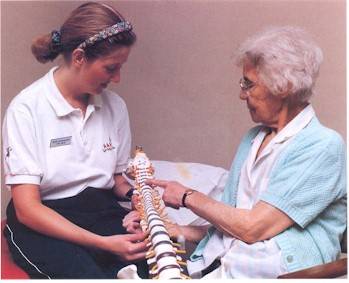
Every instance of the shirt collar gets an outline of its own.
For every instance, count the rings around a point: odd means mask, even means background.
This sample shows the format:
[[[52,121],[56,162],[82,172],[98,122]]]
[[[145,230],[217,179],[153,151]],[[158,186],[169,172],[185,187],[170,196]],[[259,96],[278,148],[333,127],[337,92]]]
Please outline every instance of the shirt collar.
[[[54,72],[54,71],[58,69],[58,66],[55,66],[49,71],[45,77],[48,83],[48,91],[45,93],[48,100],[56,113],[56,115],[60,117],[68,115],[74,111],[76,111],[76,109],[68,103],[59,90],[53,76]],[[89,105],[91,105],[97,107],[102,107],[102,98],[98,95],[90,95],[89,100]]]
[[[294,118],[274,137],[274,142],[277,143],[281,143],[285,141],[294,136],[309,124],[313,117],[315,117],[315,112],[310,103],[308,106],[307,106]]]
[[[89,100],[89,105],[92,105],[96,107],[102,107],[102,101],[101,94],[97,94],[99,95],[90,95]]]
[[[315,115],[315,112],[311,104],[309,104],[279,132],[276,136],[272,139],[273,143],[281,143],[294,136],[295,135],[305,127],[306,127]],[[260,135],[264,136],[271,130],[267,127],[262,127],[256,137],[251,140],[251,144],[253,144],[256,138]]]

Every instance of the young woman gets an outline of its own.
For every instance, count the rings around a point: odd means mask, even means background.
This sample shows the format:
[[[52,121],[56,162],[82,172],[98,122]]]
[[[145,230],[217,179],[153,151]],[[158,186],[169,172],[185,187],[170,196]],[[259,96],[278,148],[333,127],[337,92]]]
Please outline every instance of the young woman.
[[[3,137],[6,184],[11,187],[12,199],[7,208],[7,224],[5,232],[14,261],[33,278],[116,278],[118,271],[131,262],[137,262],[140,275],[144,277],[147,271],[144,262],[146,247],[146,234],[127,234],[122,225],[122,219],[128,213],[117,204],[117,198],[130,198],[132,189],[121,174],[127,165],[131,141],[128,113],[124,101],[117,95],[107,89],[108,83],[119,83],[121,67],[127,60],[136,38],[131,25],[112,7],[98,3],[86,3],[75,9],[59,30],[35,39],[32,45],[32,51],[37,60],[42,63],[52,60],[61,54],[63,58],[62,64],[53,68],[44,76],[20,92],[9,105],[3,125]]]

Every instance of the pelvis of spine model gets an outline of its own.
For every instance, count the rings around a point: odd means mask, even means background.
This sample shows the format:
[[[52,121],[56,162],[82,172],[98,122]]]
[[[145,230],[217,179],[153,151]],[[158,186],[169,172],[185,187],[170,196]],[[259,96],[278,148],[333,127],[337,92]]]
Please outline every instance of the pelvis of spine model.
[[[184,279],[189,278],[183,272],[183,268],[186,264],[178,254],[186,252],[181,249],[179,244],[173,242],[170,237],[165,224],[168,220],[164,214],[164,205],[158,191],[145,183],[146,180],[154,178],[154,169],[150,161],[144,152],[141,147],[136,147],[134,159],[130,162],[128,167],[125,172],[127,176],[135,180],[135,186],[136,192],[139,196],[139,201],[136,207],[141,216],[141,226],[143,231],[149,232],[149,249],[146,256],[149,267],[149,274],[152,279]],[[120,278],[138,278],[135,266],[129,265],[119,271],[117,277]]]

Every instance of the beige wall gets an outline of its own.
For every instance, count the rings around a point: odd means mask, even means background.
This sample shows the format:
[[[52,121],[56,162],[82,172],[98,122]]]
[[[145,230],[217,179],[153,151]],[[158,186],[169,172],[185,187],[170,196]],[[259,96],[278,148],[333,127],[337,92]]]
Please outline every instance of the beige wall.
[[[323,49],[325,58],[317,86],[317,94],[312,100],[320,120],[346,137],[346,57],[345,4],[345,0],[263,1],[203,1],[107,1],[121,11],[133,24],[139,40],[122,72],[122,82],[113,88],[126,100],[130,114],[134,144],[143,145],[145,150],[152,159],[200,162],[228,168],[240,138],[252,124],[245,106],[238,98],[238,81],[242,72],[234,67],[232,56],[239,43],[249,35],[268,25],[296,25],[306,28],[315,38]],[[42,65],[36,62],[30,52],[30,43],[33,37],[59,27],[63,20],[72,9],[78,6],[80,2],[60,1],[44,1],[40,2],[1,2],[1,54],[2,58],[1,73],[1,103],[2,117],[9,102],[20,90],[47,71],[53,64]],[[3,188],[2,193],[2,214],[10,195]]]

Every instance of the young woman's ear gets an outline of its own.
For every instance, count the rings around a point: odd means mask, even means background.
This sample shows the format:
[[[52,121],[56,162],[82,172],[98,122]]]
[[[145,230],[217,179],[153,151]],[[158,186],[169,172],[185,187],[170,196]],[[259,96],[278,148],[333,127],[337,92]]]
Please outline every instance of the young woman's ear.
[[[86,60],[85,53],[83,49],[78,48],[74,50],[73,49],[72,56],[72,64],[77,67],[81,67],[84,62],[85,64]]]

